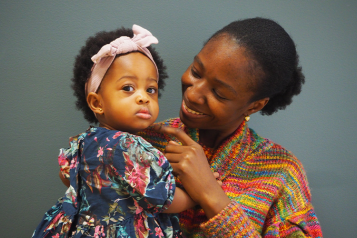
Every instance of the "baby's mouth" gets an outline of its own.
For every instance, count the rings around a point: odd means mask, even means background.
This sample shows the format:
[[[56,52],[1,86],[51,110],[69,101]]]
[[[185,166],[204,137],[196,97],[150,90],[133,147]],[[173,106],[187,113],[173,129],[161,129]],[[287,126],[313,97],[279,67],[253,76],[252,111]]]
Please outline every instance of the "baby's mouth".
[[[140,117],[141,118],[146,119],[150,119],[152,117],[149,110],[146,108],[141,108],[137,113],[136,115]]]
[[[203,113],[195,111],[191,109],[186,106],[185,101],[183,101],[183,105],[186,110],[191,113],[197,115],[205,115]]]

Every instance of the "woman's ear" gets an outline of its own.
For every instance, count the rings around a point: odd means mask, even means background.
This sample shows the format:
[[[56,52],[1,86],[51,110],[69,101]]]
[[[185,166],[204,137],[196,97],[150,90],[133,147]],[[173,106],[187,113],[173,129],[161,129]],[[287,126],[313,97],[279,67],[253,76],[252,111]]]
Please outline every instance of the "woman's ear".
[[[97,93],[91,92],[87,95],[87,103],[90,108],[95,114],[99,114],[99,115],[104,113],[101,102],[100,97]]]
[[[264,108],[264,106],[268,103],[269,99],[270,98],[264,98],[253,102],[252,103],[248,110],[247,111],[247,115],[250,115],[255,113],[259,111]]]

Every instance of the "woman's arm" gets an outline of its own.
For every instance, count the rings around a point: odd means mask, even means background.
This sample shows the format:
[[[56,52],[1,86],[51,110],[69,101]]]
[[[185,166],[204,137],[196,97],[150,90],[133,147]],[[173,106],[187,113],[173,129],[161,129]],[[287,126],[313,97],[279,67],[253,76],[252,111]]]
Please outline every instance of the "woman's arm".
[[[175,174],[179,178],[187,192],[194,202],[198,203],[204,210],[208,218],[212,218],[230,204],[230,200],[225,193],[216,179],[209,166],[207,159],[201,146],[195,142],[189,137],[182,130],[169,127],[156,128],[159,132],[171,135],[176,137],[183,143],[183,147],[174,142],[170,142],[165,149],[165,157],[169,160]]]
[[[238,202],[230,200],[222,189],[217,183],[212,173],[206,157],[202,148],[180,129],[165,127],[161,128],[156,128],[159,132],[168,134],[174,136],[182,142],[182,146],[172,142],[167,145],[165,155],[172,165],[174,172],[179,178],[187,192],[195,202],[197,202],[204,210],[209,220],[205,223],[201,224],[201,229],[207,237],[301,237],[322,237],[321,229],[309,199],[304,206],[298,207],[292,207],[296,211],[288,216],[282,216],[281,212],[286,211],[284,205],[279,205],[275,208],[270,209],[263,226],[257,226],[244,211]],[[280,199],[283,203],[287,199]]]

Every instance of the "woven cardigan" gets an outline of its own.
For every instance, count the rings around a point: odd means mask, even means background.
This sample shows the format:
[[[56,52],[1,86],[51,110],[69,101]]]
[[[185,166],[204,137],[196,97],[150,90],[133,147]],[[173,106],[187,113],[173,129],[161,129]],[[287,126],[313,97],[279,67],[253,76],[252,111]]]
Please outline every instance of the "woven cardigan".
[[[203,210],[199,207],[187,210],[179,214],[181,228],[188,237],[313,237],[322,237],[322,232],[317,218],[311,203],[311,196],[304,169],[301,164],[293,154],[279,145],[259,136],[243,122],[232,136],[224,141],[216,151],[203,146],[212,170],[218,172],[223,183],[222,188],[232,202],[215,217],[208,220]],[[157,133],[149,128],[140,134],[157,148],[163,151],[169,140],[177,140],[168,136]],[[160,124],[182,129],[194,140],[198,141],[198,130],[185,127],[179,118],[166,120]]]

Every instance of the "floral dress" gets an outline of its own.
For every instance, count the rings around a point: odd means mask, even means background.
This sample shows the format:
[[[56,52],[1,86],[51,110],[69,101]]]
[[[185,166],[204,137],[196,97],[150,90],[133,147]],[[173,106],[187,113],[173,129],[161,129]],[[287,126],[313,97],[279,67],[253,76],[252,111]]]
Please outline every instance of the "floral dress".
[[[32,237],[111,237],[135,238],[158,237],[181,237],[178,218],[176,214],[161,213],[171,204],[174,195],[175,183],[171,167],[164,155],[141,137],[124,132],[97,127],[91,127],[86,132],[74,137],[70,138],[70,149],[60,149],[59,159],[62,174],[70,180],[70,186],[63,197],[45,214],[41,222],[36,229]]]

